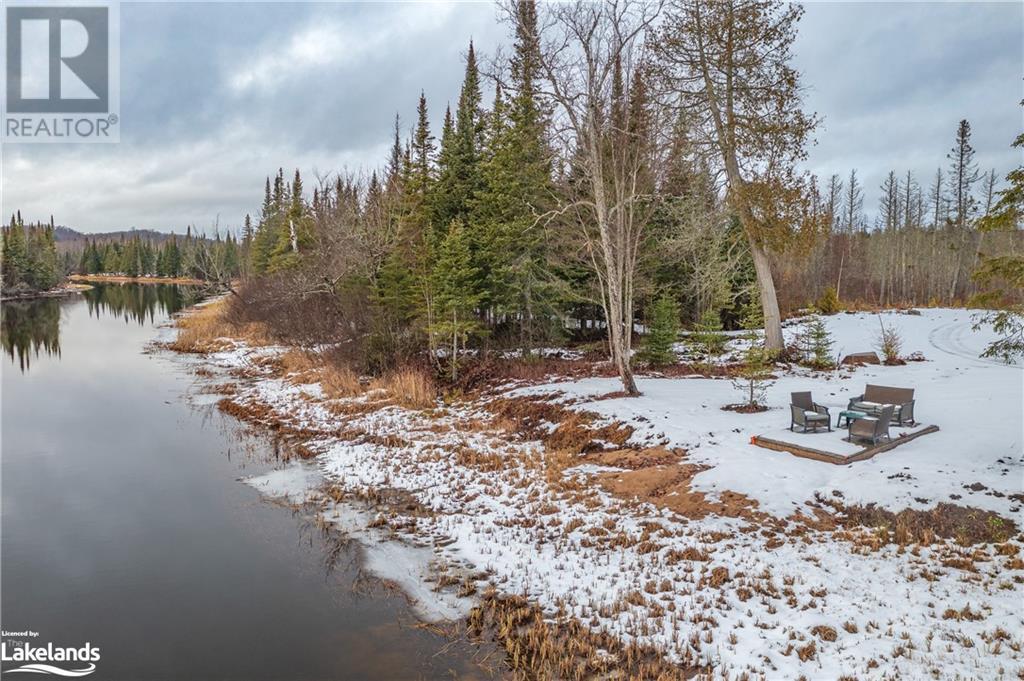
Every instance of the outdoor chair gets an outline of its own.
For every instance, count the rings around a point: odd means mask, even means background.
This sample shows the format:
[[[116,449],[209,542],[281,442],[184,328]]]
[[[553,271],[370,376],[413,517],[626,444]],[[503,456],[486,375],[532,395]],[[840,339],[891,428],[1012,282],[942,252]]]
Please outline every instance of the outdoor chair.
[[[849,441],[862,440],[869,441],[873,445],[877,444],[883,440],[890,441],[889,426],[895,407],[890,405],[881,409],[878,417],[867,417],[853,421],[849,427]]]
[[[810,430],[815,431],[824,425],[831,432],[831,419],[827,408],[813,402],[811,392],[793,392],[791,396],[791,421],[790,430],[795,431],[795,426],[800,426],[803,432]]]
[[[914,395],[914,389],[880,386],[867,384],[864,394],[850,399],[847,409],[864,412],[872,416],[879,416],[883,408],[890,406],[894,407],[892,418],[893,422],[899,426],[915,424],[914,413],[915,400]]]

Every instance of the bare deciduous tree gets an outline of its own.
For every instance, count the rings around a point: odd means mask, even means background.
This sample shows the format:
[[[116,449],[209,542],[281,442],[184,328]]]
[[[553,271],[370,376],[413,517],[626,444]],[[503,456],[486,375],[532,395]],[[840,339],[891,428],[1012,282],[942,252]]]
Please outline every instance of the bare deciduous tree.
[[[583,234],[589,259],[600,282],[601,303],[606,317],[611,358],[628,394],[639,395],[630,364],[636,269],[645,225],[652,206],[659,146],[652,141],[659,117],[647,95],[643,73],[645,37],[660,8],[659,3],[636,0],[604,0],[596,2],[578,1],[539,5],[540,67],[544,82],[542,92],[554,105],[552,131],[556,142],[571,161],[577,192],[555,214],[574,217],[575,227]]]

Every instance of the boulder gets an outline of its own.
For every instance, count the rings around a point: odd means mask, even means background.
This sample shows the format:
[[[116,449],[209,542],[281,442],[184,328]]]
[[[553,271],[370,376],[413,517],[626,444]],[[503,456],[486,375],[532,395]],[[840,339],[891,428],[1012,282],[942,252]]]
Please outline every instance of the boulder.
[[[865,352],[852,353],[843,357],[840,364],[847,365],[859,365],[872,364],[877,365],[881,363],[881,360],[874,351]]]

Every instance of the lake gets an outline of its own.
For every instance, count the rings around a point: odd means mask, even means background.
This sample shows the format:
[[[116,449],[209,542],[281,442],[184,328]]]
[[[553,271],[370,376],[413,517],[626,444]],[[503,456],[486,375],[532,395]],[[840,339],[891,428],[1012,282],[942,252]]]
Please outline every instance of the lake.
[[[3,303],[2,318],[2,554],[0,621],[5,632],[37,631],[32,646],[94,646],[102,655],[89,679],[381,679],[490,678],[473,660],[484,656],[476,645],[446,638],[419,626],[404,598],[361,574],[358,547],[314,529],[301,514],[267,500],[239,478],[265,472],[276,465],[273,443],[210,407],[196,407],[183,398],[197,382],[186,361],[150,347],[171,315],[198,298],[184,287],[149,285],[100,285],[76,297]],[[4,662],[5,671],[20,663]]]

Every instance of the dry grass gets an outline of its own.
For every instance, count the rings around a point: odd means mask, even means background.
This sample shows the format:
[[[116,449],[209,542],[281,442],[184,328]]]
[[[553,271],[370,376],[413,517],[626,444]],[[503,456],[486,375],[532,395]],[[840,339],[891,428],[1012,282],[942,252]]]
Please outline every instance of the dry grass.
[[[905,509],[897,514],[872,504],[845,506],[834,500],[824,500],[827,504],[839,513],[838,522],[848,528],[871,528],[876,532],[881,544],[892,542],[902,545],[917,543],[928,546],[937,538],[951,539],[964,546],[969,546],[981,543],[1004,543],[1018,532],[1016,523],[991,511],[945,503],[941,503],[928,510]]]
[[[364,387],[355,373],[349,367],[327,361],[319,368],[319,379],[324,395],[331,399],[346,397],[352,397],[362,394]]]
[[[382,377],[373,380],[369,387],[374,390],[383,390],[402,406],[417,409],[426,409],[436,406],[437,391],[433,379],[422,370],[411,368],[404,368],[389,373]]]
[[[226,299],[222,299],[201,307],[196,308],[188,314],[179,317],[176,323],[178,330],[177,338],[167,346],[174,351],[186,353],[205,353],[219,351],[232,346],[231,339],[243,340],[252,345],[266,345],[268,341],[265,330],[260,324],[249,324],[239,327],[227,321],[225,314],[227,307]]]
[[[511,668],[511,678],[518,680],[562,679],[571,680],[596,679],[628,679],[638,681],[672,681],[692,678],[709,670],[698,668],[693,652],[687,648],[679,666],[665,662],[662,650],[635,644],[625,644],[606,632],[594,631],[575,618],[560,612],[547,615],[525,598],[518,596],[499,596],[492,587],[482,593],[482,603],[473,610],[467,619],[468,631],[472,637],[489,636],[504,649],[506,663]],[[646,599],[639,592],[632,597],[637,604],[646,603]]]

